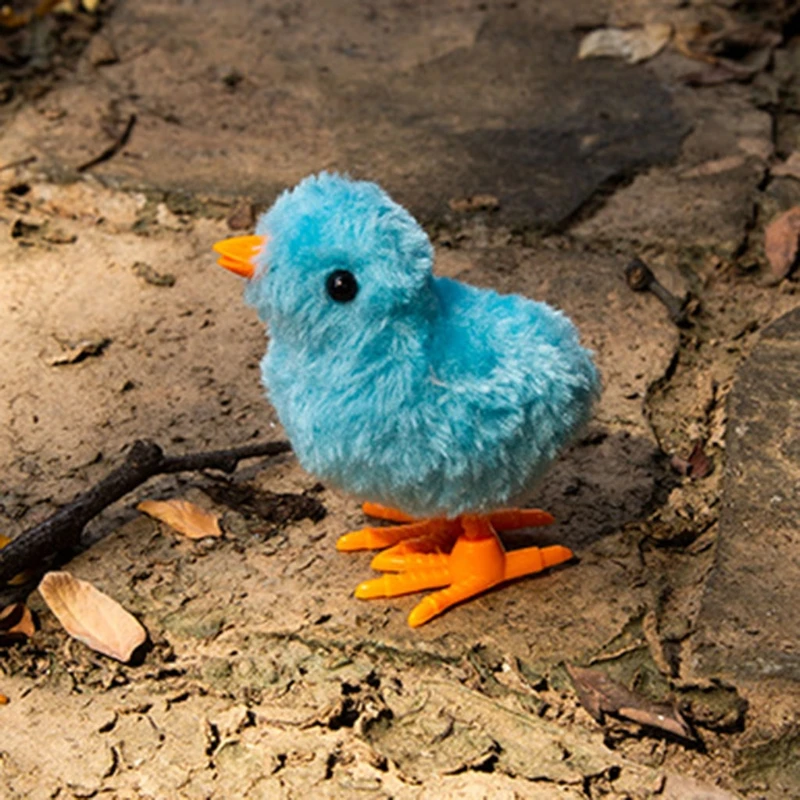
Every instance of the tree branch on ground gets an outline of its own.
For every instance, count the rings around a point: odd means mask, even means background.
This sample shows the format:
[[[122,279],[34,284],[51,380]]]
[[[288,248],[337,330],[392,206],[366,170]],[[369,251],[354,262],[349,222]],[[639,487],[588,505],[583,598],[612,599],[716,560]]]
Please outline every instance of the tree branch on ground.
[[[124,462],[88,491],[77,496],[74,500],[40,523],[26,530],[0,551],[0,586],[22,570],[39,568],[44,560],[76,546],[86,524],[106,508],[151,478],[159,475],[216,468],[228,474],[234,472],[240,460],[278,455],[292,450],[289,442],[283,440],[250,445],[232,449],[193,453],[182,456],[167,456],[156,443],[139,439],[131,447]]]

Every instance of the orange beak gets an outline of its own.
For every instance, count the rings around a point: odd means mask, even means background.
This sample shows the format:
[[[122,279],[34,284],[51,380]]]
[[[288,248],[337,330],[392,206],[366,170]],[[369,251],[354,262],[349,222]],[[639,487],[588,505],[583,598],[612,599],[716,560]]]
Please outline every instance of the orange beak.
[[[266,237],[252,235],[232,238],[219,241],[213,245],[213,250],[219,254],[218,264],[232,272],[248,279],[253,277],[255,270],[254,260],[261,251],[266,243]]]

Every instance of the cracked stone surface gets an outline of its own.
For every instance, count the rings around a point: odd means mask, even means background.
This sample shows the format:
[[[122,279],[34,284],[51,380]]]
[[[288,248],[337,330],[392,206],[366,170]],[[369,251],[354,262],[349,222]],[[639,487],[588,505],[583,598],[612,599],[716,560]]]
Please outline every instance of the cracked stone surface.
[[[633,72],[612,60],[591,63],[575,61],[574,17],[532,4],[487,9],[485,4],[437,2],[414,14],[393,3],[369,7],[346,3],[256,3],[231,14],[209,0],[194,4],[191,13],[156,2],[121,3],[107,27],[120,55],[120,62],[103,68],[101,77],[84,61],[74,82],[18,114],[0,141],[7,154],[35,152],[53,174],[67,175],[90,156],[94,143],[83,135],[88,126],[121,124],[131,112],[138,114],[135,135],[123,156],[93,170],[108,181],[182,191],[240,194],[271,202],[278,190],[319,169],[338,169],[379,181],[424,219],[442,218],[449,199],[487,193],[498,196],[502,221],[524,227],[555,226],[572,216],[602,185],[623,179],[652,164],[672,161],[689,126],[673,109],[668,89],[646,71]],[[212,38],[203,33],[209,24],[216,30]],[[613,91],[624,80],[625,94]]]
[[[800,628],[800,556],[797,525],[800,503],[800,311],[794,310],[770,325],[763,332],[756,348],[737,374],[730,397],[724,498],[720,516],[720,537],[714,570],[707,584],[701,615],[704,630],[714,632],[697,651],[698,667],[703,673],[750,679],[767,678],[785,681],[796,686],[800,683],[800,655],[793,632]]]

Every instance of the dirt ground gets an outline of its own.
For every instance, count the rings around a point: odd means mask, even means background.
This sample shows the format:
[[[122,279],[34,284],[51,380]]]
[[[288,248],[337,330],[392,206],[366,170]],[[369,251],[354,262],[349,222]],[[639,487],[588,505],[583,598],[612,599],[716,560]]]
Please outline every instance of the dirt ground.
[[[211,471],[154,479],[91,522],[66,569],[112,596],[143,621],[151,645],[134,665],[121,665],[69,639],[35,590],[27,600],[41,626],[32,639],[0,650],[0,797],[246,798],[788,798],[800,796],[800,564],[799,555],[800,305],[796,280],[772,276],[764,251],[764,227],[800,201],[800,180],[778,169],[800,146],[800,39],[790,3],[704,5],[660,0],[387,3],[120,1],[95,11],[46,16],[0,39],[0,532],[14,538],[108,474],[136,439],[148,437],[175,454],[283,438],[258,380],[265,336],[236,279],[215,266],[210,244],[234,231],[247,230],[280,189],[321,168],[378,180],[424,222],[437,249],[437,273],[546,300],[568,312],[597,356],[605,388],[590,428],[536,488],[530,503],[550,510],[558,521],[533,541],[565,543],[579,555],[576,563],[502,587],[411,631],[405,618],[419,597],[361,602],[351,592],[369,573],[369,555],[336,553],[336,537],[365,523],[358,504],[317,483],[288,455],[245,463],[232,478]],[[693,740],[607,714],[599,724],[581,703],[566,665],[596,668],[649,702],[673,703],[692,727]],[[674,38],[656,57],[634,66],[617,59],[576,60],[580,40],[590,29],[671,23]],[[134,510],[139,499],[180,496],[222,513],[223,538],[185,541]],[[653,294],[630,291],[623,270],[633,256],[643,257],[670,292],[690,295],[688,325],[678,328]],[[741,71],[733,79],[681,51],[679,31],[728,30],[726,58]],[[701,442],[710,467],[681,475],[695,443]]]

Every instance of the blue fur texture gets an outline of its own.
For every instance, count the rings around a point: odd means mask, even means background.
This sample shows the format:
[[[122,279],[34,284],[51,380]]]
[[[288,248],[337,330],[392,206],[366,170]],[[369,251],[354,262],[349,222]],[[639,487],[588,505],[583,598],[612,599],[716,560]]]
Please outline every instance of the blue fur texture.
[[[599,377],[589,352],[580,346],[575,327],[566,316],[543,303],[481,289],[432,275],[433,249],[426,234],[410,214],[374,184],[322,172],[284,193],[258,222],[257,233],[269,237],[245,296],[269,327],[270,343],[261,367],[264,383],[301,464],[312,474],[358,498],[378,502],[421,517],[490,511],[504,506],[529,488],[588,418],[599,389]],[[335,302],[326,291],[326,278],[336,270],[349,270],[358,281],[359,291],[351,302]]]

